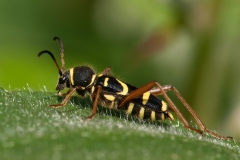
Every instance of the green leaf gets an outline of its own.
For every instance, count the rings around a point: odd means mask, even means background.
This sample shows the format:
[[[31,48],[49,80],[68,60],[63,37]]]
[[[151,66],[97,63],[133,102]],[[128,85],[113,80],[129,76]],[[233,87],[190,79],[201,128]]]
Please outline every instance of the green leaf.
[[[57,109],[50,108],[48,104],[59,103],[63,100],[50,92],[45,91],[35,92],[28,88],[23,90],[13,91],[0,88],[0,159],[8,160],[17,159],[33,159],[37,160],[48,159],[54,160],[67,159],[85,159],[89,160],[108,159],[129,159],[133,160],[150,159],[167,159],[178,160],[182,159],[186,160],[190,159],[201,160],[214,160],[239,159],[239,143],[234,141],[220,140],[206,135],[202,137],[196,133],[185,129],[177,119],[176,122],[164,122],[152,123],[144,121],[140,121],[131,116],[127,117],[122,111],[111,110],[100,107],[96,116],[90,121],[82,120],[91,113],[91,109],[92,103],[89,97],[81,98],[74,95],[65,107]]]

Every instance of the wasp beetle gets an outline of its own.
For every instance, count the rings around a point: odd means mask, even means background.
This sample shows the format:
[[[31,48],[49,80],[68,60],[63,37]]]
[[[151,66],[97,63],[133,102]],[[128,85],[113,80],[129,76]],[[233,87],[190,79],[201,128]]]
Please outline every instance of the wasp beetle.
[[[55,104],[49,105],[54,108],[58,108],[63,106],[67,103],[74,92],[84,97],[87,93],[90,94],[93,104],[92,114],[85,119],[90,119],[94,117],[97,111],[97,107],[99,102],[105,107],[125,110],[126,114],[130,114],[135,115],[140,119],[147,119],[151,121],[163,120],[167,119],[170,120],[174,120],[173,116],[171,112],[175,112],[184,126],[184,127],[194,131],[202,135],[206,132],[215,137],[221,139],[232,139],[232,137],[220,135],[212,131],[205,127],[203,123],[190,106],[182,96],[176,88],[170,85],[161,86],[157,81],[153,81],[139,88],[132,85],[124,82],[116,78],[112,75],[109,67],[104,70],[101,74],[97,75],[93,69],[87,66],[79,66],[71,68],[65,72],[64,50],[62,40],[58,37],[54,37],[54,40],[58,40],[60,44],[60,51],[62,66],[62,68],[60,68],[54,56],[50,51],[46,50],[41,51],[38,55],[38,57],[45,53],[49,54],[55,63],[59,73],[59,77],[58,82],[56,88],[58,95],[67,97],[59,104]],[[165,92],[172,90],[181,102],[191,114],[199,125],[200,129],[195,128],[189,125],[189,124],[172,101]],[[67,87],[69,90],[64,94],[60,93],[60,91]],[[156,96],[161,95],[166,99],[167,103]]]

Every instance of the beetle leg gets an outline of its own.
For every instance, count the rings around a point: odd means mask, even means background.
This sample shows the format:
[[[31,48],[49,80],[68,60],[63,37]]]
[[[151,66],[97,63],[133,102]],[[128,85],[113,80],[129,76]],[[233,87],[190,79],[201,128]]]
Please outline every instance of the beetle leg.
[[[74,88],[71,90],[70,91],[66,96],[64,100],[63,99],[62,103],[58,104],[55,104],[49,105],[54,108],[59,108],[65,106],[66,104],[69,100],[73,94],[75,92],[76,88]]]

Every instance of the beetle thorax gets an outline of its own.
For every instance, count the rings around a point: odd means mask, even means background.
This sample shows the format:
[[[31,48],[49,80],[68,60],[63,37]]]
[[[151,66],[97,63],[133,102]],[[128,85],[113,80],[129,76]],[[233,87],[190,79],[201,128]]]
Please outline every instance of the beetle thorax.
[[[70,71],[70,82],[73,87],[82,87],[80,88],[84,89],[90,86],[94,83],[96,76],[95,72],[89,67],[85,66],[79,66],[77,67],[72,68],[68,71]]]

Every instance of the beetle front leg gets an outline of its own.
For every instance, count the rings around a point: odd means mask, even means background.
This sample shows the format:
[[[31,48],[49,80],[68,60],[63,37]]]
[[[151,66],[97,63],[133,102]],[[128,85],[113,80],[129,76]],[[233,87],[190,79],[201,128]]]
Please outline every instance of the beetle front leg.
[[[66,104],[69,100],[73,94],[75,92],[76,88],[71,89],[73,90],[68,90],[70,91],[66,96],[64,100],[63,99],[62,103],[58,104],[51,104],[50,106],[53,108],[59,108],[65,106]]]
[[[59,96],[64,97],[68,95],[72,90],[73,89],[69,89],[66,93],[57,92],[56,94]]]

